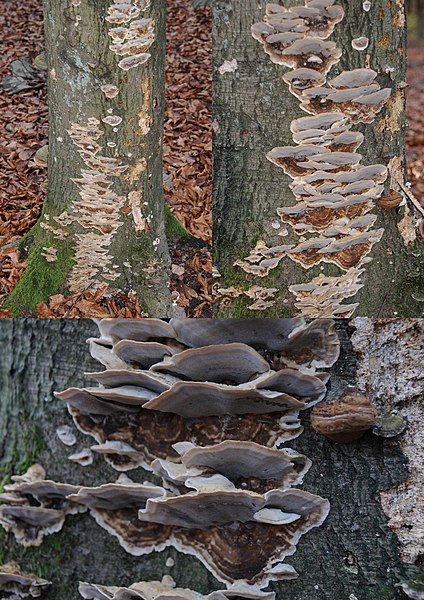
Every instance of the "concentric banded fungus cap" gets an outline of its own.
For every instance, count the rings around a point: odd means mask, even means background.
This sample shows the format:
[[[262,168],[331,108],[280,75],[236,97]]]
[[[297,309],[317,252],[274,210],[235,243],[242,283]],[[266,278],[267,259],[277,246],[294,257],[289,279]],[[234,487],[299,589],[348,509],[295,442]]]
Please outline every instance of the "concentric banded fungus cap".
[[[35,575],[26,573],[22,570],[16,562],[11,562],[4,565],[0,565],[0,593],[14,594],[14,597],[39,597],[52,583]]]
[[[131,395],[125,403],[125,397],[114,390],[124,388],[113,388],[109,390],[105,388],[88,388],[84,389],[70,388],[62,392],[55,392],[55,396],[65,401],[69,407],[75,408],[83,414],[102,415],[109,415],[118,414],[124,412],[138,412],[139,409],[148,399],[157,396],[153,392],[146,390],[143,396],[144,390],[140,387],[140,394],[135,406],[130,403]],[[95,396],[94,393],[99,394],[103,394],[105,397]],[[118,394],[119,398],[113,399],[113,394]],[[112,395],[106,399],[108,392]],[[136,393],[133,394],[136,399]]]
[[[166,322],[159,319],[103,319],[99,321],[98,325],[102,339],[112,342],[124,339],[139,341],[146,341],[167,338],[175,338],[175,333],[171,325]]]
[[[257,385],[258,389],[268,390],[285,393],[297,399],[303,403],[302,408],[308,408],[323,399],[326,393],[326,388],[325,384],[328,379],[327,374],[323,374],[323,380],[318,376],[322,374],[313,375],[292,369],[282,369],[261,380]]]
[[[233,343],[234,344],[214,345],[190,349],[169,357],[165,357],[164,361],[155,365],[152,370],[172,373],[185,379],[220,383],[229,382],[235,385],[249,381],[257,375],[269,371],[269,365],[254,349],[245,344]]]
[[[256,348],[267,348],[277,350],[284,348],[285,343],[291,331],[300,324],[298,319],[201,319],[171,319],[171,324],[176,333],[177,340],[189,347],[202,347],[206,344],[215,345],[233,343],[243,343]]]
[[[377,77],[377,72],[371,69],[361,68],[349,71],[345,71],[329,81],[329,83],[333,88],[344,89],[356,88],[371,85]]]
[[[175,497],[159,498],[147,501],[146,508],[139,511],[139,520],[192,529],[201,529],[214,526],[222,526],[237,522],[243,523],[252,522],[272,523],[274,525],[284,525],[295,521],[313,512],[320,506],[320,518],[328,513],[328,502],[319,497],[301,490],[272,490],[262,495],[242,490],[224,491],[218,490],[191,494]]]
[[[170,388],[178,379],[169,375],[158,373],[152,373],[148,371],[123,369],[111,369],[106,371],[85,374],[89,377],[95,380],[104,387],[137,386],[148,389],[154,392],[160,393]]]
[[[334,321],[330,319],[316,319],[308,324],[300,318],[298,326],[289,334],[286,346],[280,354],[280,358],[283,358],[286,365],[290,367],[305,367],[324,368],[331,367],[338,360],[340,352],[340,342],[335,327]]]
[[[352,387],[348,387],[343,394],[340,400],[331,402],[324,402],[315,406],[311,414],[311,424],[314,430],[334,441],[338,442],[347,443],[356,440],[363,436],[365,432],[371,428],[378,413],[371,401],[360,393],[358,390]]]
[[[57,483],[50,480],[39,480],[35,481],[27,482],[24,481],[5,486],[5,490],[22,496],[34,498],[46,507],[53,503],[56,509],[60,503],[60,508],[66,508],[72,511],[72,508],[66,506],[67,499],[70,494],[77,493],[81,486],[74,486],[76,485]]]
[[[78,493],[74,494],[69,497],[70,501],[80,504],[90,509],[97,509],[114,510],[133,507],[139,507],[145,504],[148,498],[156,498],[163,497],[165,492],[163,488],[150,484],[139,484],[131,482],[126,483],[119,481],[115,483],[104,484],[98,487],[91,488],[87,487],[81,487]]]
[[[186,381],[176,383],[170,390],[144,405],[144,409],[173,413],[188,418],[208,416],[252,414],[264,414],[272,412],[280,412],[295,408],[300,409],[304,407],[304,403],[285,393],[263,389],[258,389],[248,384],[242,384],[238,386],[230,386],[205,382],[195,382]]]
[[[171,349],[166,345],[156,342],[141,342],[125,339],[114,344],[113,351],[121,360],[128,364],[133,365],[140,369],[148,369],[154,364],[163,360],[165,356],[171,356]]]
[[[271,449],[252,442],[232,441],[228,440],[213,446],[202,447],[184,444],[174,446],[177,451],[181,450],[181,461],[187,467],[205,467],[221,474],[236,483],[241,479],[251,478],[261,480],[272,480],[273,487],[286,487],[300,483],[304,475],[309,469],[312,463],[304,456],[293,451]]]
[[[140,466],[145,466],[146,462],[146,458],[145,455],[134,448],[129,444],[119,441],[108,441],[91,447],[91,451],[105,456],[107,461],[118,471],[125,471],[136,468]]]
[[[281,58],[275,59],[274,55],[270,59],[276,62],[295,69],[304,68],[311,68],[325,75],[340,58],[342,54],[342,50],[336,47],[335,42],[324,41],[318,38],[305,38],[295,41],[292,45],[281,52]]]

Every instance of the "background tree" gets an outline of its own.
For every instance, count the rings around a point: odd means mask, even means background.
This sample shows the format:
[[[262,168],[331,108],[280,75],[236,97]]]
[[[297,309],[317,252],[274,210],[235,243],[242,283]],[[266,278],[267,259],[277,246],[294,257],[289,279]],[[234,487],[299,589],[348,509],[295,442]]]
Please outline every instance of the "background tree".
[[[214,262],[222,276],[219,281],[222,288],[233,286],[247,289],[253,284],[278,289],[275,305],[255,315],[261,316],[289,316],[297,313],[292,305],[294,298],[287,288],[292,284],[307,282],[321,273],[336,275],[340,272],[334,265],[325,265],[324,272],[317,266],[307,270],[286,258],[265,278],[254,277],[233,266],[235,259],[246,257],[258,240],[264,240],[268,246],[299,243],[299,239],[287,225],[288,237],[280,237],[271,224],[276,221],[278,226],[277,207],[295,205],[295,198],[288,186],[292,180],[280,169],[268,161],[265,156],[273,147],[293,145],[290,123],[294,119],[308,115],[299,108],[299,100],[291,94],[281,77],[291,69],[272,63],[260,44],[250,33],[251,25],[262,20],[267,0],[234,0],[230,5],[224,0],[214,2],[214,68]],[[330,78],[345,70],[366,67],[376,70],[379,85],[393,89],[391,96],[372,124],[359,123],[351,129],[362,132],[366,138],[357,151],[363,155],[361,165],[382,164],[392,167],[385,185],[385,194],[399,193],[407,199],[408,216],[404,219],[404,207],[387,209],[376,206],[372,213],[378,215],[375,227],[383,227],[385,231],[382,240],[374,245],[371,254],[373,262],[367,266],[363,278],[364,286],[351,301],[360,303],[356,314],[370,317],[399,315],[418,316],[423,313],[418,299],[422,285],[422,251],[414,238],[411,214],[414,209],[405,186],[405,138],[404,85],[406,74],[406,32],[402,2],[379,0],[367,3],[369,10],[364,10],[363,3],[339,0],[346,14],[330,37],[343,51],[340,61],[330,72]],[[217,314],[234,317],[252,315],[247,308],[248,298],[241,296],[217,309]],[[359,51],[352,49],[351,40],[363,36],[370,38],[367,50]],[[284,6],[303,5],[299,0],[288,0]],[[225,69],[225,61],[236,61],[233,69]]]
[[[26,314],[39,302],[58,292],[81,292],[107,284],[114,290],[137,292],[144,310],[156,316],[167,316],[171,302],[168,287],[170,262],[166,238],[162,181],[162,151],[165,90],[165,0],[151,3],[140,0],[131,2],[124,18],[117,17],[119,3],[108,0],[90,1],[46,0],[44,4],[46,54],[49,77],[49,158],[48,193],[39,222],[23,240],[22,247],[28,255],[28,266],[23,277],[6,303],[16,314]]]
[[[338,321],[337,325],[342,347],[341,357],[331,370],[328,399],[334,399],[348,383],[369,386],[368,392],[381,412],[392,409],[399,399],[402,415],[409,415],[408,431],[400,438],[390,440],[368,433],[361,439],[348,445],[333,443],[311,430],[308,413],[301,416],[306,432],[288,445],[310,457],[313,463],[302,488],[330,499],[331,511],[324,525],[312,531],[302,539],[295,554],[288,560],[301,574],[297,580],[272,585],[279,599],[289,597],[293,600],[338,600],[349,597],[361,600],[398,600],[405,597],[397,584],[399,579],[412,576],[419,568],[402,562],[396,536],[389,528],[380,500],[380,491],[411,485],[402,448],[407,449],[420,425],[420,380],[417,338],[422,332],[422,322],[411,320],[374,323],[366,319],[361,322]],[[98,455],[92,465],[84,468],[68,461],[67,455],[89,445],[91,440],[76,431],[63,403],[53,397],[53,392],[67,387],[87,384],[82,372],[95,370],[99,367],[89,356],[85,341],[87,337],[97,336],[96,324],[85,320],[3,320],[0,324],[0,343],[7,351],[0,354],[0,383],[2,391],[0,406],[0,479],[2,486],[9,481],[11,474],[22,473],[36,460],[45,466],[48,477],[58,481],[87,485],[94,485],[116,480],[117,474]],[[173,548],[138,558],[126,554],[117,541],[85,514],[68,517],[61,532],[46,537],[39,548],[22,548],[0,528],[0,563],[16,559],[24,569],[51,580],[53,584],[45,599],[76,600],[78,581],[82,580],[111,585],[125,585],[142,580],[161,579],[164,574],[170,574],[180,586],[206,593],[222,587],[195,558],[177,553]],[[78,444],[71,449],[63,445],[56,435],[56,427],[70,424],[78,439]],[[153,480],[151,474],[138,469],[128,473],[136,481]],[[404,364],[405,377],[400,383],[396,369],[385,365]],[[380,392],[378,377],[396,391],[392,394]],[[368,359],[374,360],[375,371],[363,367]],[[414,535],[420,525],[415,522],[406,535]],[[410,462],[414,452],[419,460],[418,448],[410,445]],[[174,558],[175,567],[165,566],[168,557]],[[352,333],[356,335],[355,352],[352,346]],[[410,494],[418,493],[412,487],[407,488]]]

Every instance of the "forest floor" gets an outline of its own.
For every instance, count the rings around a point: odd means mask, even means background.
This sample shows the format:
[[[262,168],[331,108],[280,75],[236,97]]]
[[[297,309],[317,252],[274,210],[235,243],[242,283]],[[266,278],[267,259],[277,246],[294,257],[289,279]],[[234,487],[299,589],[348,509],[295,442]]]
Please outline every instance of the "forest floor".
[[[407,104],[407,117],[409,124],[407,132],[407,146],[408,174],[411,187],[413,193],[424,209],[424,106],[423,102],[424,88],[424,45],[415,40],[410,45],[408,49],[408,62],[407,79],[408,87],[406,88]],[[424,239],[424,220],[420,226],[419,233],[421,238]]]
[[[171,243],[172,269],[171,287],[174,302],[185,309],[187,316],[210,316],[211,296],[211,242],[212,148],[211,13],[209,7],[193,9],[190,0],[174,0],[168,3],[167,36],[167,92],[164,147],[165,198],[172,211],[193,237],[185,242]],[[26,259],[20,256],[17,244],[36,222],[40,214],[47,187],[47,169],[38,167],[32,158],[38,149],[48,143],[46,76],[41,70],[38,77],[30,82],[30,87],[12,95],[0,88],[0,305],[17,284],[26,266]],[[1,3],[0,26],[0,83],[10,72],[11,61],[24,58],[33,59],[43,51],[43,27],[42,0],[6,0]],[[35,312],[40,317],[139,317],[142,311],[137,297],[120,294],[108,295],[105,289],[65,297],[61,294],[51,297],[48,304],[40,303]],[[0,310],[0,316],[7,317],[12,313]]]

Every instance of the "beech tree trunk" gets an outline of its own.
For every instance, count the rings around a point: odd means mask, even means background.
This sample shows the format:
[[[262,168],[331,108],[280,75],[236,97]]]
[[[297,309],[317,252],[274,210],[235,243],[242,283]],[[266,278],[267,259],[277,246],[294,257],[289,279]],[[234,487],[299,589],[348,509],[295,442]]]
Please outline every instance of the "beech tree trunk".
[[[265,278],[248,275],[238,267],[233,267],[234,260],[248,256],[258,240],[264,240],[268,247],[283,244],[299,244],[299,238],[287,224],[288,235],[284,237],[277,235],[283,230],[276,212],[277,207],[293,206],[297,203],[289,186],[293,180],[265,157],[273,147],[294,145],[290,128],[292,119],[308,116],[299,106],[299,100],[289,92],[288,87],[280,78],[291,69],[272,63],[260,43],[251,36],[251,24],[262,21],[268,0],[216,0],[213,14],[214,80],[214,262],[222,276],[218,284],[223,288],[234,286],[245,290],[255,284],[268,288],[278,288],[275,305],[259,313],[247,310],[248,298],[242,296],[220,305],[216,312],[221,316],[295,316],[294,297],[288,290],[288,285],[308,282],[319,274],[338,275],[341,271],[334,265],[326,265],[322,271],[319,265],[307,270],[287,257]],[[392,87],[392,96],[372,124],[353,125],[352,131],[361,131],[366,138],[357,151],[364,156],[360,165],[387,164],[397,156],[399,169],[392,169],[385,184],[385,193],[398,192],[405,183],[405,135],[404,88],[406,61],[406,32],[404,24],[402,1],[374,0],[368,12],[363,9],[362,3],[341,0],[336,3],[343,6],[345,15],[330,37],[344,51],[340,60],[329,73],[329,79],[343,71],[368,66],[378,72],[377,80],[382,87]],[[384,229],[383,239],[372,248],[372,263],[366,266],[362,281],[365,285],[349,302],[360,302],[356,314],[370,317],[397,316],[422,316],[422,307],[414,298],[419,295],[422,254],[417,242],[407,246],[397,227],[404,216],[404,208],[381,209],[377,206],[371,211],[378,216],[375,227]],[[363,51],[352,50],[351,40],[362,36],[369,37],[369,47]],[[219,69],[225,62],[236,60],[236,69],[220,74]],[[303,5],[300,0],[288,0],[283,6]],[[413,210],[408,202],[408,214],[407,223]]]
[[[169,314],[171,301],[168,287],[170,262],[165,232],[162,180],[162,153],[165,88],[165,0],[158,0],[130,21],[118,24],[106,21],[113,0],[45,0],[45,39],[49,78],[49,159],[48,192],[40,221],[25,239],[25,247],[29,253],[28,266],[23,277],[5,305],[19,315],[28,315],[35,304],[58,292],[81,292],[107,284],[112,290],[137,291],[143,308],[148,313],[164,317]],[[118,66],[122,60],[129,60],[131,56],[111,50],[113,27],[130,28],[133,21],[147,18],[152,20],[153,45],[138,51],[151,53],[147,62],[131,68]],[[103,156],[115,161],[112,166],[105,161],[95,161]],[[98,186],[90,184],[94,176]],[[83,178],[87,169],[92,173]]]
[[[298,545],[296,553],[286,560],[300,573],[299,579],[271,585],[279,600],[398,600],[405,597],[396,584],[411,568],[401,562],[396,536],[389,530],[378,492],[393,487],[408,475],[405,459],[397,440],[387,440],[369,433],[356,442],[346,445],[334,443],[310,430],[308,413],[301,415],[305,433],[287,445],[307,455],[314,462],[301,488],[329,499],[332,510],[324,525],[306,534]],[[90,467],[82,467],[68,461],[67,455],[91,444],[91,440],[77,431],[63,403],[53,397],[53,391],[87,384],[82,372],[95,370],[99,367],[89,356],[85,338],[97,335],[96,325],[89,320],[3,320],[0,324],[0,344],[4,350],[0,355],[0,480],[2,485],[8,482],[11,474],[22,473],[36,461],[45,467],[48,477],[57,481],[88,485],[96,485],[117,480],[117,474],[98,456]],[[177,553],[172,547],[163,552],[136,558],[127,554],[116,541],[87,514],[68,516],[62,532],[45,537],[41,547],[24,549],[0,528],[0,564],[14,559],[26,570],[51,580],[53,585],[43,598],[47,600],[76,600],[79,580],[111,585],[126,585],[143,580],[159,580],[167,573],[182,587],[187,587],[205,594],[222,587],[195,558]],[[354,384],[356,377],[356,356],[350,341],[353,325],[341,319],[337,324],[342,346],[341,357],[331,370],[328,399],[335,399],[347,384]],[[71,426],[79,442],[71,448],[64,446],[55,435],[56,428],[65,424]],[[396,345],[403,340],[392,336],[387,358],[388,364],[397,363]],[[135,481],[154,480],[151,474],[138,469],[128,473]],[[166,559],[174,558],[175,566],[167,568]]]

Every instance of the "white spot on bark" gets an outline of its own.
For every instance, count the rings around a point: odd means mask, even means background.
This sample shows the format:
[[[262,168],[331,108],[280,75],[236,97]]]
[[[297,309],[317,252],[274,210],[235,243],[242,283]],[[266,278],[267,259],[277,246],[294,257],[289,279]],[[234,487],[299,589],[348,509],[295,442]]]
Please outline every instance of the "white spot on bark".
[[[218,68],[218,72],[222,75],[226,73],[231,73],[235,72],[238,68],[238,64],[236,59],[232,59],[231,61],[224,61],[224,63]]]
[[[369,43],[369,39],[366,37],[360,37],[352,40],[351,44],[354,50],[362,51],[364,50],[368,47]]]

